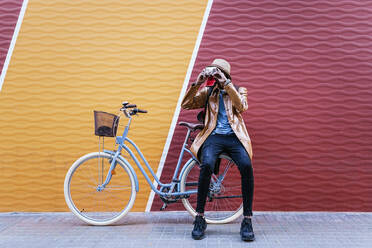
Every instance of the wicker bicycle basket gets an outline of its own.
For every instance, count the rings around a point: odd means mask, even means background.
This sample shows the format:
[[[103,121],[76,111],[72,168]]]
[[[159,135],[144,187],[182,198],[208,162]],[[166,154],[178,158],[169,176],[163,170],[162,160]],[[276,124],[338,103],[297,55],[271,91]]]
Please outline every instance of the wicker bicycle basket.
[[[116,115],[101,111],[98,111],[94,110],[95,131],[95,135],[98,136],[111,137],[115,137],[116,135],[117,130],[120,117]]]

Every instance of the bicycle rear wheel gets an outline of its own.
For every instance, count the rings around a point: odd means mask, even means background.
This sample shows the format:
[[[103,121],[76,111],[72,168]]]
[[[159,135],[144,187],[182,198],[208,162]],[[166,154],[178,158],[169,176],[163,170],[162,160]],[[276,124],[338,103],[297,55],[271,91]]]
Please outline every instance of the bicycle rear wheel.
[[[204,215],[207,223],[212,223],[219,224],[228,223],[233,221],[243,214],[240,173],[237,166],[229,156],[222,154],[219,157],[221,161],[218,175],[212,174],[210,188],[207,198]],[[181,178],[180,187],[181,192],[198,189],[198,181],[200,172],[200,168],[197,162],[194,160],[188,164]],[[182,199],[184,206],[191,215],[195,217],[197,213],[196,212],[197,194],[192,194],[187,198]]]
[[[64,186],[65,199],[68,206],[75,215],[87,223],[94,225],[106,225],[114,223],[127,214],[132,207],[136,196],[135,181],[133,174],[124,162],[118,159],[115,170],[108,184],[103,188],[99,187],[105,180],[108,173],[113,155],[103,152],[94,152],[86,155],[78,159],[71,167],[66,175]]]

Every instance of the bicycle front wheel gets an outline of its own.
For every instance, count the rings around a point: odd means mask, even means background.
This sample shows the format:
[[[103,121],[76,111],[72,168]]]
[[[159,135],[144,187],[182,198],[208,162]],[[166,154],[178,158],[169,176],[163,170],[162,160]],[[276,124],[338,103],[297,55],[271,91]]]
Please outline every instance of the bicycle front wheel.
[[[101,187],[105,181],[109,171],[113,155],[103,152],[94,152],[86,155],[78,159],[71,167],[66,175],[64,186],[64,193],[66,202],[71,211],[78,217],[85,222],[94,225],[108,225],[114,223],[127,214],[132,207],[136,196],[135,181],[134,176],[131,171],[125,163],[117,158],[117,164],[109,182],[105,187]]]
[[[204,215],[207,223],[221,224],[228,223],[233,221],[243,214],[240,173],[237,166],[229,156],[222,154],[219,157],[221,161],[218,175],[212,174],[210,186],[206,202]],[[200,172],[200,168],[197,162],[194,160],[188,164],[181,178],[180,187],[181,192],[189,191],[198,189],[198,181]],[[194,218],[196,215],[197,194],[192,194],[187,198],[182,199],[183,205]]]

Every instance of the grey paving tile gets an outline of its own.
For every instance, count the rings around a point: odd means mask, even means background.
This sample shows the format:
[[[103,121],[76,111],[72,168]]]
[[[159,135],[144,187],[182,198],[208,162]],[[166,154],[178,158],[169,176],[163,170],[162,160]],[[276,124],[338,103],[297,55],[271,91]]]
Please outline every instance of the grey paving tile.
[[[86,225],[70,213],[0,213],[0,248],[15,247],[108,247],[112,248],[119,247],[159,247],[194,248],[211,247],[215,248],[244,247],[307,248],[341,248],[345,247],[362,248],[372,248],[372,213],[320,212],[255,212],[253,219],[253,227],[255,232],[256,240],[252,242],[242,242],[239,235],[240,219],[231,224],[219,225],[208,225],[205,239],[198,241],[191,239],[192,219],[186,212],[155,212],[151,213],[130,213],[116,225],[102,227]]]

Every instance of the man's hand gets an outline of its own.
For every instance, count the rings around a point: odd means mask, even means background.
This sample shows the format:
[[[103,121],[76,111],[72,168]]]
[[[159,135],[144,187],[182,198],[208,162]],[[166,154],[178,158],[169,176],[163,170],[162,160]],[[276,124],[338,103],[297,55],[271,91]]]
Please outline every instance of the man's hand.
[[[199,74],[197,79],[196,84],[200,85],[205,82],[205,81],[207,78],[206,73],[205,75],[205,70],[204,68],[200,74]]]
[[[215,78],[217,82],[222,88],[224,87],[224,83],[225,83],[227,79],[224,73],[218,68],[217,69],[213,74],[214,79]]]

